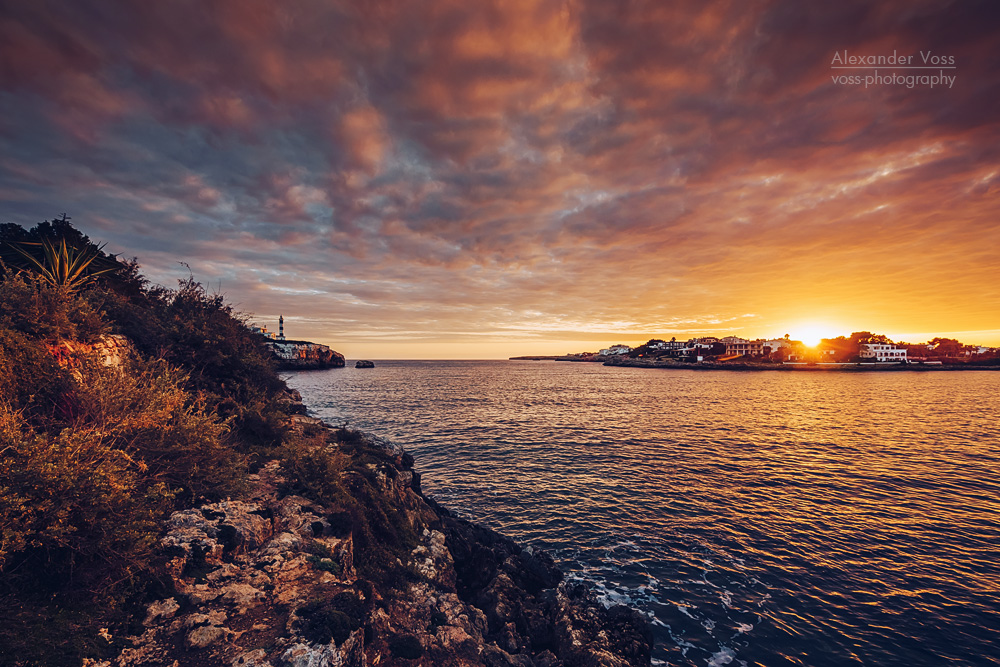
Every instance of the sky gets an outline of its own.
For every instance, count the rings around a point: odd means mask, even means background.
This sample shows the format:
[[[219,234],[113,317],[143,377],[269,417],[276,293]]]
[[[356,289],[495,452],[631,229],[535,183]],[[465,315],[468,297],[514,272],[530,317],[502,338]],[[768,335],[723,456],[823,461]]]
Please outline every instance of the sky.
[[[171,286],[189,274],[272,330],[283,314],[286,336],[329,344],[351,358],[489,358],[596,350],[609,344],[694,335],[798,336],[870,330],[913,343],[945,334],[969,343],[1000,346],[1000,4],[990,1],[806,2],[799,0],[708,2],[581,0],[366,2],[332,0],[0,1],[0,220],[29,226],[64,213],[91,238],[140,263],[153,282]]]

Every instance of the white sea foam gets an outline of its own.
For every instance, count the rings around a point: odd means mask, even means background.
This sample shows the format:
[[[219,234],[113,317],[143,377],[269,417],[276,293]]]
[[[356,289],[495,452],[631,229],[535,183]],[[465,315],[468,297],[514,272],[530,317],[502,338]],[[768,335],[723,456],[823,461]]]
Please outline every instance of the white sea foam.
[[[708,667],[720,667],[731,663],[737,654],[732,648],[722,646],[720,651],[714,653],[707,663]]]
[[[740,633],[746,633],[752,630],[754,626],[751,624],[743,623],[739,623],[736,629]]]

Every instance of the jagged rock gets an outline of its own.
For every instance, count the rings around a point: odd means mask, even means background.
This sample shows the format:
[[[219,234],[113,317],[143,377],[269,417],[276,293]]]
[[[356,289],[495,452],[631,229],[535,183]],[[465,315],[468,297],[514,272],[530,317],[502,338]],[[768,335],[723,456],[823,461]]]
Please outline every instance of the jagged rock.
[[[346,363],[344,356],[324,345],[303,341],[290,341],[264,340],[265,344],[270,350],[280,370],[306,370],[344,367]]]
[[[456,517],[419,493],[419,477],[412,469],[412,458],[392,442],[365,434],[352,445],[365,448],[367,468],[358,466],[343,473],[347,493],[363,492],[364,506],[402,523],[417,538],[395,557],[408,575],[393,588],[359,578],[355,565],[357,541],[377,539],[371,534],[356,536],[354,520],[344,520],[344,511],[297,495],[281,495],[283,473],[273,460],[250,477],[249,501],[225,501],[173,513],[162,541],[173,557],[168,568],[177,595],[148,605],[145,632],[109,666],[186,664],[192,651],[201,651],[202,662],[240,667],[362,667],[366,665],[549,667],[618,667],[649,664],[651,642],[648,624],[638,612],[620,606],[607,610],[580,586],[567,586],[551,558],[543,551],[523,547],[499,533]],[[298,414],[292,427],[305,427]]]
[[[231,663],[231,667],[273,667],[272,663],[267,658],[267,652],[263,649],[258,649],[242,653],[233,658]]]
[[[413,549],[414,567],[419,574],[426,579],[434,582],[446,589],[454,589],[455,583],[454,562],[445,544],[446,537],[441,531],[424,529],[423,536],[424,544]]]
[[[207,613],[194,613],[187,616],[183,622],[183,626],[189,628],[193,628],[206,625],[215,625],[220,626],[225,623],[228,617],[224,611],[218,610],[214,610]]]
[[[119,367],[130,356],[134,353],[134,349],[127,337],[117,334],[104,334],[91,343],[67,340],[61,340],[49,345],[49,351],[59,365],[69,369],[77,374],[83,360],[88,357],[95,357],[104,365],[110,367]]]
[[[147,628],[164,620],[172,618],[180,608],[180,604],[173,597],[151,603],[147,608],[147,614],[143,624]]]
[[[235,583],[227,586],[224,590],[220,599],[223,603],[228,604],[236,608],[236,612],[240,614],[246,613],[249,609],[261,603],[266,598],[265,594],[252,586],[244,583]]]
[[[364,642],[364,634],[362,630],[358,630],[353,633],[338,647],[333,644],[318,645],[303,643],[296,643],[282,653],[281,658],[288,667],[363,667],[366,663],[363,652]]]
[[[374,362],[367,360],[358,360],[355,365],[355,368],[374,368],[375,366]]]
[[[620,605],[606,609],[581,585],[569,586],[562,584],[558,590],[556,624],[557,644],[560,649],[559,654],[568,665],[592,664],[595,659],[608,667],[626,667],[637,664],[649,664],[652,639],[649,624],[636,610]]]
[[[216,626],[208,625],[194,628],[187,635],[185,639],[185,645],[191,649],[198,649],[205,648],[223,639],[227,634],[226,629]]]

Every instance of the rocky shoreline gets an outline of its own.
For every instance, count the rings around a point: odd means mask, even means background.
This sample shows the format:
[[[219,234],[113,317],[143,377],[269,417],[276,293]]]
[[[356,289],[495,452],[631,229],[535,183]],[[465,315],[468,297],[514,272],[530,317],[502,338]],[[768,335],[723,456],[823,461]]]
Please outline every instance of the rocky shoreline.
[[[362,464],[345,471],[347,489],[361,490],[371,512],[389,512],[417,538],[396,558],[408,574],[400,581],[385,583],[364,578],[358,571],[359,539],[369,539],[332,507],[289,491],[289,475],[275,459],[250,476],[248,492],[239,500],[226,500],[172,513],[162,543],[168,549],[172,594],[149,604],[142,628],[114,660],[88,663],[93,667],[231,665],[235,667],[360,667],[370,665],[526,667],[621,667],[650,664],[652,641],[648,620],[637,611],[621,605],[606,609],[583,586],[567,584],[550,556],[455,515],[423,495],[412,458],[395,444],[369,434],[356,434],[349,454]],[[291,427],[301,431],[334,433],[337,429],[305,415],[300,402]]]

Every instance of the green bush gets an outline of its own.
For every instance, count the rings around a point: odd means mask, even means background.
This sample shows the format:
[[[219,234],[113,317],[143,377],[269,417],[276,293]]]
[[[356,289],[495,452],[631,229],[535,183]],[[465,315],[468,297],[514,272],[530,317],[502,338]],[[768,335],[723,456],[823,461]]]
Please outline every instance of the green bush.
[[[22,332],[0,328],[0,400],[6,401],[9,409],[19,412],[26,421],[38,428],[46,430],[66,421],[72,415],[71,394],[73,384],[70,374],[59,366],[42,342],[30,339]]]
[[[77,422],[99,430],[119,447],[140,458],[147,467],[147,478],[166,485],[185,505],[200,499],[214,500],[235,494],[241,489],[246,460],[234,448],[228,424],[207,407],[200,396],[193,396],[184,389],[186,375],[161,360],[147,361],[131,359],[120,368],[107,368],[95,359],[84,365],[77,395]]]
[[[391,634],[388,640],[389,649],[393,656],[408,660],[412,660],[419,659],[423,654],[423,648],[418,638],[414,635],[402,634]]]
[[[285,385],[276,375],[270,354],[258,337],[248,330],[244,317],[235,312],[222,295],[207,293],[199,283],[191,279],[181,282],[177,290],[154,288],[144,293],[142,297],[130,299],[105,293],[102,302],[118,331],[134,341],[139,350],[149,356],[160,357],[189,373],[187,385],[190,390],[204,392],[220,401],[226,397],[243,404],[284,391]]]
[[[14,330],[50,340],[71,339],[90,342],[109,329],[100,312],[94,305],[87,293],[70,293],[48,284],[33,274],[23,272],[18,274],[9,273],[0,280],[0,328]]]
[[[414,573],[401,563],[408,560],[409,554],[417,544],[417,537],[405,513],[381,487],[374,469],[382,466],[387,472],[395,469],[385,466],[387,458],[382,451],[368,447],[358,432],[341,429],[325,435],[319,445],[315,441],[295,442],[286,445],[282,462],[287,482],[281,490],[285,493],[294,493],[320,502],[331,508],[330,517],[334,531],[341,532],[345,527],[353,534],[354,564],[361,576],[391,589],[400,589],[415,578]]]
[[[9,408],[0,406],[0,450],[0,524],[3,528],[0,544],[0,570],[8,569],[12,562],[30,560],[35,567],[43,565],[47,576],[56,577],[67,573],[75,564],[99,558],[107,563],[127,569],[151,554],[158,529],[157,522],[171,497],[166,485],[148,479],[146,463],[116,446],[115,440],[96,429],[67,429],[55,436],[33,434]]]

